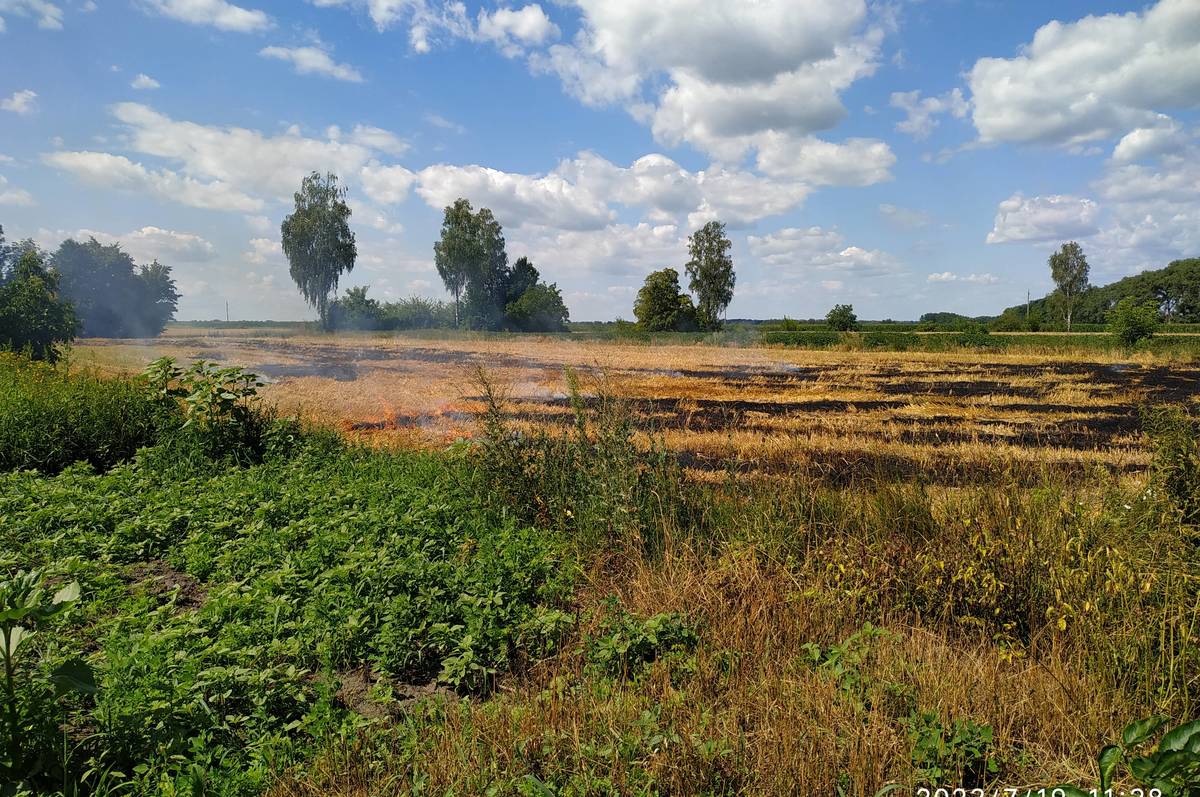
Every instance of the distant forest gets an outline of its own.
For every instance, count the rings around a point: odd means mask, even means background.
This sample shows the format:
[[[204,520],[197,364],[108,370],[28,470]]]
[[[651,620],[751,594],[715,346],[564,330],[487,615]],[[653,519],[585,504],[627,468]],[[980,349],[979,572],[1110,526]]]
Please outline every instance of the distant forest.
[[[1128,298],[1157,305],[1166,323],[1200,323],[1200,257],[1173,261],[1165,268],[1143,272],[1104,286],[1090,287],[1079,295],[1074,312],[1075,322],[1085,324],[1104,324],[1109,312],[1121,299]],[[1019,328],[1025,326],[1051,328],[1060,325],[1063,314],[1060,306],[1061,296],[1056,292],[1042,298],[1007,308],[995,321],[996,328]]]

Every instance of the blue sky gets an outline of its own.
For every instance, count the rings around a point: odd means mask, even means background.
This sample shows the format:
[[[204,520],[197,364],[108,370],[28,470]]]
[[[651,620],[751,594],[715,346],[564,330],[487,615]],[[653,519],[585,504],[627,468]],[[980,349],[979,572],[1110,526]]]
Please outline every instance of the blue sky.
[[[277,230],[302,176],[313,169],[337,171],[349,188],[361,258],[342,286],[369,284],[377,297],[444,296],[431,259],[442,207],[460,195],[492,208],[505,228],[511,258],[529,254],[546,278],[560,284],[575,320],[629,318],[634,294],[647,272],[686,262],[686,236],[710,218],[728,223],[739,283],[729,314],[736,317],[817,317],[838,301],[853,303],[862,318],[912,318],[931,310],[987,314],[1050,289],[1045,258],[1064,239],[1083,243],[1098,283],[1200,253],[1200,1],[1131,3],[805,0],[584,0],[515,4],[409,0],[0,0],[0,221],[10,239],[30,237],[51,248],[68,236],[118,241],[141,262],[156,258],[173,267],[182,292],[179,318],[238,318],[311,318],[288,276]]]

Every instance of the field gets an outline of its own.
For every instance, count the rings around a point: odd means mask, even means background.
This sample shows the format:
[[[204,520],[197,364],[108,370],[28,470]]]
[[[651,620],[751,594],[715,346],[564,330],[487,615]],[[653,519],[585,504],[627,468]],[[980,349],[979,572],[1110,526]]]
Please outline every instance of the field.
[[[269,380],[265,394],[281,408],[377,443],[440,443],[470,434],[480,405],[474,370],[483,368],[507,394],[506,418],[519,426],[563,428],[574,422],[564,374],[573,369],[593,393],[598,381],[626,400],[639,430],[659,436],[695,476],[727,473],[792,474],[802,470],[839,483],[881,476],[947,484],[970,483],[989,473],[1054,471],[1082,476],[1100,467],[1116,474],[1141,472],[1149,461],[1138,415],[1139,406],[1193,401],[1200,366],[1143,355],[1133,358],[1074,352],[1067,355],[1012,354],[971,351],[947,353],[794,350],[778,348],[582,343],[552,338],[440,339],[413,337],[258,336],[252,331],[216,332],[179,328],[153,345],[91,342],[78,348],[78,363],[134,370],[161,355],[241,365]]]
[[[1200,699],[1200,434],[1194,408],[1199,369],[1185,353],[1071,348],[886,352],[508,336],[321,336],[284,329],[173,329],[156,341],[82,341],[59,373],[0,361],[0,516],[0,560],[44,570],[49,586],[78,582],[81,598],[19,651],[18,750],[42,750],[28,789],[95,794],[443,795],[914,794],[922,786],[1028,790],[1060,784],[1100,785],[1097,755],[1133,721],[1161,714],[1106,755],[1122,788],[1153,783],[1190,797],[1200,785]],[[126,380],[160,355],[244,367],[265,377],[261,403],[238,399],[217,422],[183,424],[195,410]],[[59,693],[46,678],[80,659],[95,673],[93,691]],[[1154,751],[1163,730],[1181,726],[1185,755]]]

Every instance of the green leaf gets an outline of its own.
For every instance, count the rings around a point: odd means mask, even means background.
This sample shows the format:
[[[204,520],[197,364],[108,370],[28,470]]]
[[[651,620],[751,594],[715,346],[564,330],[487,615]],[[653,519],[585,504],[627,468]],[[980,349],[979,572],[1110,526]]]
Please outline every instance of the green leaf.
[[[1135,747],[1147,741],[1168,720],[1165,716],[1155,715],[1145,719],[1133,722],[1126,726],[1122,733],[1123,742],[1126,748]]]
[[[53,604],[63,604],[72,602],[78,599],[80,595],[80,587],[78,582],[73,582],[58,590],[55,594],[53,600]]]
[[[1161,740],[1158,749],[1162,751],[1186,751],[1200,754],[1200,719],[1181,725],[1168,732]]]
[[[2,652],[6,658],[12,658],[22,643],[33,636],[34,632],[21,626],[15,626],[10,630],[9,643],[10,648]],[[0,637],[0,644],[4,639]]]
[[[50,676],[50,681],[54,684],[57,694],[61,696],[71,691],[86,694],[95,694],[97,690],[94,671],[90,665],[81,659],[75,658],[65,662],[54,669]]]
[[[525,779],[527,785],[529,785],[532,793],[540,797],[554,797],[555,793],[548,785],[534,775],[528,773]]]
[[[1100,780],[1100,791],[1104,792],[1110,788],[1115,771],[1123,757],[1123,750],[1119,747],[1112,744],[1103,748],[1098,757]]]

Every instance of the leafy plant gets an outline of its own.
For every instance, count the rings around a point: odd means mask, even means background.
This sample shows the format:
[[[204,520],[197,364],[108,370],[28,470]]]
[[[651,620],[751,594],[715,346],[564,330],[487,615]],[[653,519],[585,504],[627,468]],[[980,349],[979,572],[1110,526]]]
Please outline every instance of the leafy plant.
[[[218,367],[216,363],[198,359],[186,371],[177,367],[173,358],[163,357],[151,363],[142,373],[150,396],[159,399],[176,399],[181,402],[185,416],[184,428],[194,425],[209,429],[223,423],[243,421],[253,403],[258,400],[257,389],[263,386],[257,375],[237,366]]]
[[[926,784],[939,784],[952,783],[963,788],[976,788],[985,784],[990,777],[998,773],[999,765],[993,754],[993,731],[991,727],[968,720],[957,719],[947,726],[934,711],[927,711],[913,714],[905,721],[912,746],[911,759],[919,781]]]
[[[19,571],[14,577],[0,582],[0,654],[4,665],[5,758],[0,761],[0,771],[8,781],[21,781],[38,774],[42,766],[42,751],[28,748],[23,742],[34,735],[28,725],[31,718],[23,711],[19,693],[18,653],[47,622],[65,612],[78,600],[80,592],[79,584],[73,581],[51,594],[43,585],[43,574],[38,571]],[[95,692],[95,681],[90,667],[80,659],[71,659],[51,671],[50,680],[59,696],[68,691]]]
[[[586,641],[586,656],[591,665],[607,675],[619,677],[631,677],[636,675],[647,665],[661,658],[693,650],[698,641],[695,630],[684,615],[673,613],[658,613],[646,618],[639,618],[617,605],[614,598],[609,601],[607,608],[609,614],[600,631]]]
[[[1127,297],[1120,300],[1108,314],[1108,331],[1123,345],[1132,346],[1153,336],[1162,323],[1158,306],[1154,302],[1140,301],[1133,297]]]
[[[1164,797],[1197,797],[1200,793],[1200,719],[1177,726],[1164,734],[1155,748],[1148,750],[1148,744],[1167,722],[1167,717],[1156,715],[1129,723],[1122,731],[1122,738],[1118,744],[1105,746],[1098,755],[1099,791],[1103,795],[1110,792],[1123,765],[1130,777],[1141,785],[1156,790]],[[1085,797],[1092,792],[1070,785],[1056,786],[1067,797]]]

